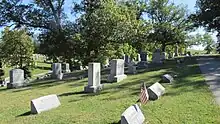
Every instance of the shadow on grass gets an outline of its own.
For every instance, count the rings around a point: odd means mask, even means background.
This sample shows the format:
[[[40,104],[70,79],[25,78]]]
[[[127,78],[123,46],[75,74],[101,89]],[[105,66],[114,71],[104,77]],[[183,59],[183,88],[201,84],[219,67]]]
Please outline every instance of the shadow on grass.
[[[119,122],[113,122],[108,124],[121,124],[121,120],[117,121]]]
[[[84,91],[79,91],[81,92],[71,92],[63,93],[58,95],[59,97],[68,96],[81,94],[85,94]]]
[[[15,117],[19,117],[32,115],[31,111],[27,111],[29,112],[26,112]]]
[[[38,66],[34,67],[37,69],[46,70],[51,70],[51,67],[47,67]]]

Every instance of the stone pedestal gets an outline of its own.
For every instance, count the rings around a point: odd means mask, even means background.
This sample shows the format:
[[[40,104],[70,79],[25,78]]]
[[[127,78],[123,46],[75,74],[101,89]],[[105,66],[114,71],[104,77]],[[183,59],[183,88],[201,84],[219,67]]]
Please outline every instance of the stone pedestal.
[[[84,92],[89,93],[95,93],[101,91],[103,89],[103,85],[101,85],[101,74],[100,67],[100,63],[89,63],[88,74],[88,84],[85,88],[84,86]]]
[[[7,83],[7,87],[8,89],[12,88],[16,88],[21,87],[24,85],[24,70],[20,69],[14,69],[10,71],[10,83]]]
[[[113,59],[111,62],[111,66],[110,66],[111,68],[110,75],[109,75],[107,80],[109,81],[107,82],[119,82],[128,77],[127,76],[127,75],[124,74],[124,60],[120,59]]]

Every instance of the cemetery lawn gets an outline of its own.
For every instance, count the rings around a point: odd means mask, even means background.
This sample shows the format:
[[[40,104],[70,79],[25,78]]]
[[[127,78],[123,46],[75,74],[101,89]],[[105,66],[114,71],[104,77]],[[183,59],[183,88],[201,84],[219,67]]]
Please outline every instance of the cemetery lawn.
[[[145,105],[140,106],[146,118],[146,123],[153,124],[220,124],[220,107],[215,104],[214,99],[206,84],[204,82],[204,78],[200,73],[196,60],[193,58],[190,60],[186,60],[185,64],[182,65],[182,68],[177,68],[175,61],[167,61],[165,66],[157,66],[151,69],[147,72],[142,72],[135,75],[128,75],[128,78],[119,83],[109,84],[105,84],[105,89],[99,94],[84,94],[83,90],[87,83],[87,79],[77,80],[70,79],[68,80],[56,82],[52,80],[44,81],[34,84],[29,87],[21,89],[12,89],[8,90],[4,88],[0,88],[0,123],[3,124],[68,124],[72,123],[77,124],[116,124],[120,119],[120,117],[124,110],[137,101],[140,91],[140,84],[143,79],[148,86],[158,81],[159,81],[161,75],[167,73],[177,74],[178,76],[172,85],[166,84],[162,84],[166,89],[166,93],[158,101],[151,101]],[[49,94],[57,94],[62,105],[57,108],[37,115],[30,115],[30,100]]]
[[[35,68],[31,70],[33,76],[34,75],[42,73],[47,73],[50,69],[51,71],[51,64],[49,64],[42,62],[37,62],[37,64],[36,68]],[[14,68],[11,67],[7,67],[2,69],[5,71],[5,76],[4,74],[5,79],[7,77],[9,77],[9,71]]]

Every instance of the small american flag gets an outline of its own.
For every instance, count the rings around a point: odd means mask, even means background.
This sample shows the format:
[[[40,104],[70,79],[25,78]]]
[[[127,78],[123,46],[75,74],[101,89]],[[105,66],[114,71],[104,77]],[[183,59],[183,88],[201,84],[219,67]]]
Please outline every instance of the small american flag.
[[[141,87],[140,100],[141,104],[146,104],[149,99],[149,96],[144,82],[143,85]]]

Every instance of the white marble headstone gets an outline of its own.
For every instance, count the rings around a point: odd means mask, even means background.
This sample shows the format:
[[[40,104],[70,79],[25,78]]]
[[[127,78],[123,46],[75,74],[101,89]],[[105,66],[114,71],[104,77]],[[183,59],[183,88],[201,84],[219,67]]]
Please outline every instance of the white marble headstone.
[[[88,72],[88,86],[84,87],[84,91],[87,92],[95,92],[100,91],[103,87],[104,86],[100,84],[101,80],[101,76],[100,63],[89,63]]]
[[[57,96],[58,95],[53,94],[51,95],[45,96],[32,100],[31,101],[31,113],[34,114],[38,114],[44,111],[48,111],[49,110],[57,107],[61,105],[61,104]]]
[[[159,97],[163,95],[165,92],[165,88],[159,83],[157,82],[155,83],[148,88],[149,91],[150,89],[150,92],[148,92],[149,94],[150,99],[159,99]],[[156,98],[152,98],[155,96],[156,94]]]
[[[115,59],[111,60],[111,66],[110,64],[111,69],[110,74],[108,77],[108,81],[110,82],[114,82],[114,81],[118,82],[128,77],[127,76],[127,75],[124,74],[124,60],[120,59]]]
[[[141,110],[137,104],[136,104],[134,105],[133,105],[128,108],[122,113],[121,118],[121,124],[143,124],[145,120],[145,118]]]
[[[58,78],[58,80],[62,72],[62,67],[61,63],[53,63],[52,68],[53,73],[52,74],[53,78]]]

